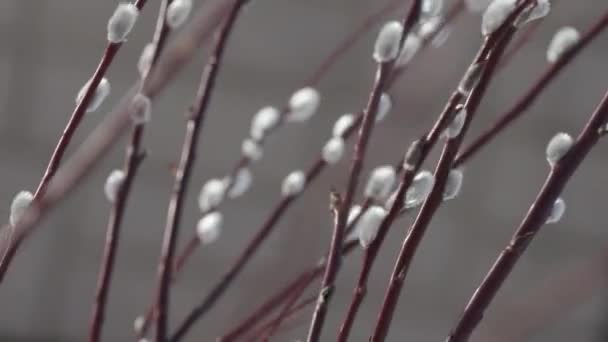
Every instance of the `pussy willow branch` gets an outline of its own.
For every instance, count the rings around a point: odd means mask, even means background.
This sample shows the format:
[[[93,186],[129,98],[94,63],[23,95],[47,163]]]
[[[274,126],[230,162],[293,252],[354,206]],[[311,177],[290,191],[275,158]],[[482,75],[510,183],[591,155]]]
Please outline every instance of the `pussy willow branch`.
[[[118,249],[121,227],[131,187],[139,167],[145,155],[141,148],[145,125],[141,123],[134,126],[129,144],[127,148],[123,170],[125,177],[119,188],[116,200],[113,204],[108,225],[102,262],[98,277],[98,282],[89,333],[89,342],[96,342],[100,340],[104,321],[106,305]],[[171,0],[161,2],[153,43],[155,47],[150,67],[154,67],[165,45],[169,30],[166,24],[166,12]],[[144,75],[141,84],[143,88],[150,73],[149,69]]]
[[[123,44],[123,42],[114,43],[108,42],[100,61],[81,100],[77,104],[60,137],[51,156],[41,180],[34,194],[34,202],[37,203],[41,200],[51,180],[59,168],[64,155],[71,141],[74,134],[85,116],[87,107],[93,99],[96,89],[110,67],[115,57]],[[15,238],[10,244],[6,253],[0,261],[0,284],[3,281],[5,274],[14,255],[21,245],[23,238]],[[139,0],[134,3],[140,11],[148,0]]]
[[[555,201],[562,192],[567,183],[591,150],[597,143],[602,136],[597,132],[608,122],[608,92],[607,92],[571,148],[554,166],[544,184],[530,208],[508,244],[499,256],[480,285],[476,290],[466,307],[459,321],[448,338],[447,342],[462,342],[467,341],[474,330],[482,319],[484,313],[521,256],[545,223]]]
[[[184,139],[180,162],[175,176],[175,180],[167,216],[167,222],[164,234],[158,273],[158,289],[156,297],[156,342],[163,342],[167,341],[168,331],[167,325],[169,305],[169,295],[174,259],[183,207],[197,152],[198,143],[206,114],[215,85],[227,42],[239,13],[246,0],[234,0],[231,10],[221,26],[217,36],[216,41],[204,71],[192,110],[188,114],[187,130]]]
[[[252,315],[238,326],[232,331],[220,339],[230,340],[240,335],[257,323],[257,321],[269,313],[288,296],[285,292],[281,292],[281,294],[271,298],[268,302],[263,304],[257,311],[261,315]],[[463,1],[458,1],[448,12],[446,19],[442,24],[443,25],[450,21],[454,20],[461,12],[463,8]],[[361,123],[362,113],[359,113],[351,128],[344,133],[343,138],[347,139],[353,134],[355,130]],[[397,70],[393,73],[388,81],[387,87],[390,88],[394,83],[403,73],[406,67]],[[319,169],[315,176],[326,166],[322,159],[320,158],[314,165],[312,169]],[[262,242],[258,238],[263,231],[266,236],[270,233],[266,231],[266,224],[263,230],[260,230],[255,236],[253,240],[258,244]],[[432,36],[422,42],[422,48],[428,47],[428,42],[434,37]],[[447,117],[441,123],[443,128],[447,122]],[[282,201],[277,207],[282,207]],[[274,216],[276,208],[271,215]],[[239,261],[244,259],[240,256]],[[312,179],[309,176],[308,182]],[[439,28],[437,32],[441,30]]]
[[[345,54],[353,47],[364,34],[373,28],[375,24],[401,4],[402,0],[393,0],[386,5],[381,10],[365,19],[361,26],[350,34],[325,58],[317,69],[312,74],[304,84],[311,86],[315,86],[341,58]],[[198,237],[194,233],[189,239],[184,249],[177,258],[174,275],[179,274],[188,260],[194,253],[200,245]],[[231,172],[230,182],[233,182],[238,171],[243,168],[248,167],[252,162],[250,158],[242,156],[235,164]],[[153,312],[153,307],[149,307],[145,314],[143,324],[137,334],[140,338],[146,335]],[[285,107],[280,113],[279,126],[284,122],[284,117],[289,113]],[[210,208],[208,212],[218,209],[216,208]],[[274,130],[278,129],[278,126],[272,129]],[[229,183],[228,187],[232,186]]]
[[[375,342],[380,342],[386,339],[409,266],[432,218],[442,202],[444,187],[454,159],[471,122],[486,91],[499,61],[516,29],[511,25],[517,17],[528,5],[524,2],[512,13],[503,25],[486,39],[484,45],[489,46],[489,55],[485,58],[476,59],[478,63],[483,63],[483,70],[477,85],[472,91],[465,103],[463,110],[467,113],[464,126],[458,136],[447,141],[435,172],[435,184],[429,196],[425,201],[415,221],[405,239],[394,267],[376,325],[370,341]],[[483,55],[483,47],[478,56]]]
[[[353,158],[344,197],[337,212],[337,218],[328,255],[328,260],[315,310],[314,310],[308,335],[308,342],[319,342],[328,308],[334,290],[334,286],[341,264],[343,237],[347,223],[347,219],[354,200],[364,163],[368,144],[373,131],[380,99],[383,92],[388,88],[390,76],[394,67],[394,61],[379,63],[375,83],[366,108],[364,112],[362,122],[355,145]],[[422,0],[414,0],[403,19],[403,30],[399,44],[399,51],[412,28],[419,22],[422,4]]]
[[[463,100],[465,95],[456,90],[450,97],[444,109],[431,129],[427,134],[413,144],[405,161],[406,167],[402,175],[395,201],[380,226],[376,237],[366,250],[358,280],[356,285],[351,303],[339,332],[338,341],[347,341],[358,310],[365,296],[368,279],[372,268],[379,252],[380,247],[384,240],[390,227],[398,216],[404,202],[405,194],[412,182],[415,175],[432,150],[449,121],[454,114],[457,104]],[[486,39],[469,68],[486,63],[488,56],[493,50],[499,47],[500,38],[504,31],[499,30]],[[479,81],[473,92],[484,92],[486,85]],[[491,75],[492,69],[485,67],[483,73]],[[383,341],[383,336],[378,339]]]
[[[57,144],[33,198],[37,199],[43,194],[50,180],[56,172],[76,130],[80,124],[86,112],[87,107],[93,98],[97,87],[109,68],[118,52],[123,44],[123,42],[114,43],[108,42],[98,66],[91,79],[90,83],[81,100],[77,105],[74,110]],[[147,0],[137,0],[134,5],[140,10],[145,6]]]
[[[401,4],[402,0],[393,0],[386,5],[379,11],[366,18],[364,22],[354,31],[345,38],[321,63],[304,84],[310,86],[314,86],[320,82],[329,71],[340,59],[344,55],[353,47],[364,34],[373,28],[375,24]],[[199,239],[194,233],[187,242],[187,248],[179,255],[178,259],[181,269],[199,246]],[[230,182],[233,182],[237,173],[243,168],[250,166],[252,162],[250,158],[242,156],[235,164],[231,172]],[[278,125],[271,130],[276,130],[284,121],[285,116],[288,114],[288,108],[283,108],[280,113],[280,119]],[[145,335],[149,314],[147,314],[145,322],[139,335],[141,336]],[[208,212],[219,209],[215,207],[209,209]],[[177,269],[175,273],[180,273]],[[231,185],[232,184],[228,184],[228,189]]]
[[[560,57],[556,62],[552,64],[536,82],[526,91],[525,96],[520,99],[511,109],[500,116],[499,120],[472,142],[459,154],[454,163],[456,167],[469,159],[491,140],[495,138],[503,130],[517,119],[529,108],[544,89],[558,76],[562,69],[566,66],[605,29],[608,25],[608,10],[597,20],[595,24],[582,35],[580,40]]]
[[[125,164],[124,169],[125,177],[121,185],[111,212],[106,235],[106,243],[101,268],[99,274],[98,284],[96,292],[92,318],[89,331],[89,342],[96,342],[100,340],[104,321],[106,304],[108,295],[119,242],[120,230],[122,221],[126,207],[128,196],[138,167],[143,159],[144,155],[140,148],[143,132],[142,124],[134,127],[130,143],[127,149]]]
[[[127,93],[113,111],[106,115],[105,118],[80,146],[72,156],[57,171],[54,176],[49,182],[44,194],[26,210],[17,224],[13,226],[5,224],[0,230],[13,232],[2,236],[4,240],[0,244],[7,249],[0,250],[1,259],[0,266],[0,283],[1,283],[20,245],[50,211],[76,187],[109,150],[109,148],[118,142],[117,138],[124,133],[125,129],[130,123],[129,117],[132,111],[131,98],[141,89],[138,81]],[[210,5],[202,6],[189,25],[177,35],[175,40],[168,45],[165,55],[160,57],[157,67],[151,75],[149,84],[145,86],[145,91],[151,99],[155,98],[171,81],[177,73],[186,65],[197,49],[213,31],[228,8],[229,4],[218,2]]]

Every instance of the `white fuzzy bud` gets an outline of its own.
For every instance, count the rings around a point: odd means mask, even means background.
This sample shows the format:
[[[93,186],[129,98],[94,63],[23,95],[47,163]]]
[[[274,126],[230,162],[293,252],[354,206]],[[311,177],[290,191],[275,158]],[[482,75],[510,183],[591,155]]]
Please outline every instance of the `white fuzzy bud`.
[[[300,89],[293,94],[289,100],[289,112],[287,119],[292,122],[304,122],[311,118],[316,112],[320,103],[320,93],[315,89],[311,87],[307,87]]]
[[[565,133],[557,133],[549,142],[546,149],[546,156],[547,160],[552,167],[569,151],[572,146],[574,142],[573,138],[569,134]]]
[[[227,189],[228,181],[225,179],[219,179],[215,178],[207,181],[203,186],[199,195],[198,200],[199,208],[202,212],[206,212],[215,209],[223,200]]]
[[[580,34],[575,28],[571,27],[564,27],[558,30],[552,39],[547,50],[547,54],[546,57],[549,63],[555,63],[566,52],[571,49],[574,45],[578,43],[580,39]]]
[[[227,194],[231,198],[236,198],[242,196],[249,189],[251,185],[253,180],[253,176],[249,168],[240,168],[236,173],[231,187]]]
[[[485,10],[492,1],[493,0],[466,0],[465,3],[467,7],[467,9],[471,12],[480,12]]]
[[[11,226],[15,226],[21,218],[31,203],[34,197],[32,193],[28,191],[21,191],[16,194],[12,201],[10,208],[9,222]]]
[[[374,48],[373,58],[379,63],[385,63],[396,59],[399,54],[399,44],[403,31],[403,27],[401,23],[397,21],[392,21],[385,24],[381,30],[376,40]]]
[[[491,34],[502,25],[507,18],[513,11],[516,7],[516,0],[494,0],[489,4],[484,13],[482,19],[482,23],[481,30],[483,35],[486,36]]]
[[[123,170],[117,169],[112,171],[111,171],[106,180],[104,187],[104,192],[107,199],[110,203],[114,203],[116,201],[120,188],[122,185],[126,176]]]
[[[451,122],[445,130],[443,136],[450,139],[457,137],[461,132],[464,126],[466,119],[467,115],[467,111],[465,109],[461,109],[454,117]]]
[[[433,17],[441,15],[444,5],[444,1],[442,0],[423,0],[422,2],[421,11],[423,15],[429,17]]]
[[[471,93],[473,89],[478,83],[481,77],[482,73],[484,69],[485,63],[477,63],[470,66],[461,80],[458,86],[458,91],[463,95],[467,96]]]
[[[252,120],[250,131],[251,137],[256,140],[262,140],[266,134],[278,124],[280,117],[280,112],[274,107],[268,106],[260,109],[255,115]]]
[[[452,169],[450,171],[444,188],[443,197],[444,200],[449,200],[453,199],[458,196],[462,187],[463,181],[463,171],[459,169]]]
[[[344,114],[338,118],[334,124],[333,128],[332,129],[332,135],[335,137],[342,137],[348,129],[350,129],[353,124],[355,120],[355,118],[353,114]]]
[[[559,222],[565,213],[566,207],[565,201],[560,197],[555,201],[553,205],[550,213],[546,220],[545,224],[551,224]]]
[[[432,17],[424,20],[420,22],[417,32],[417,34],[420,38],[421,42],[430,39],[434,35],[441,26],[443,19],[440,17]]]
[[[134,331],[138,334],[140,333],[144,326],[145,320],[146,320],[145,317],[140,315],[141,316],[137,316],[134,321],[133,324]]]
[[[405,40],[402,48],[398,57],[396,64],[397,67],[401,67],[407,65],[414,57],[419,50],[421,46],[421,39],[415,34],[409,34]]]
[[[358,217],[361,212],[362,208],[360,205],[354,205],[350,208],[349,213],[347,220],[347,225],[348,225],[352,224],[357,217]]]
[[[289,197],[297,195],[302,192],[305,186],[306,182],[306,174],[302,171],[294,171],[285,177],[282,183],[281,192],[284,197]]]
[[[185,23],[188,18],[192,8],[192,0],[173,0],[167,9],[166,18],[166,22],[168,26],[172,29],[176,29],[180,27]]]
[[[131,104],[132,108],[131,107],[130,115],[132,122],[136,125],[144,124],[150,121],[151,117],[151,108],[152,106],[150,98],[138,92],[134,97]]]
[[[354,222],[361,212],[362,208],[360,205],[354,205],[350,208],[347,220],[347,226],[350,227]],[[356,240],[359,236],[359,232],[357,231],[358,225],[357,225],[350,230],[349,234],[345,237],[345,241],[348,242]]]
[[[379,227],[386,216],[387,213],[385,209],[379,206],[372,206],[365,211],[361,216],[357,224],[355,229],[358,233],[359,241],[362,247],[367,248],[373,241],[376,237]]]
[[[139,58],[137,65],[137,67],[141,77],[145,77],[151,67],[154,56],[155,51],[155,47],[154,43],[148,43],[143,49]]]
[[[396,180],[396,173],[395,169],[391,166],[383,166],[377,168],[372,171],[365,189],[365,197],[373,199],[379,201],[385,200],[390,193],[393,187]]]
[[[389,95],[385,93],[383,93],[380,98],[376,115],[376,122],[380,122],[380,121],[384,120],[389,113],[392,107],[392,103],[391,99]]]
[[[262,146],[255,141],[251,139],[247,139],[243,141],[241,148],[242,154],[247,158],[252,161],[256,161],[260,160],[263,156],[263,150]]]
[[[107,28],[107,39],[112,43],[119,43],[124,41],[134,26],[138,16],[139,12],[138,8],[134,4],[128,3],[122,3],[118,5],[113,14],[108,21]]]
[[[551,6],[549,0],[537,0],[536,5],[531,8],[523,12],[519,18],[517,19],[516,24],[518,27],[535,20],[541,19],[548,15],[551,9]]]
[[[223,222],[223,217],[221,213],[217,212],[212,212],[205,215],[198,221],[196,229],[197,236],[202,244],[210,244],[216,241],[220,235]]]
[[[435,36],[432,40],[430,45],[436,48],[440,47],[445,44],[451,34],[452,30],[453,29],[449,26],[447,25],[440,30]]]
[[[92,96],[93,96],[88,105],[86,112],[93,112],[98,109],[105,99],[110,93],[111,88],[109,82],[106,78],[102,78],[99,83],[96,90]],[[79,104],[83,99],[91,83],[90,79],[80,90],[77,95],[76,99],[76,103]]]
[[[345,145],[344,140],[340,137],[333,137],[326,143],[322,150],[322,158],[326,163],[331,165],[335,164],[340,161],[344,153]]]
[[[430,193],[434,185],[435,180],[433,175],[430,171],[425,170],[419,172],[414,178],[412,183],[406,193],[405,204],[405,208],[412,208],[417,206],[423,203],[426,199]]]

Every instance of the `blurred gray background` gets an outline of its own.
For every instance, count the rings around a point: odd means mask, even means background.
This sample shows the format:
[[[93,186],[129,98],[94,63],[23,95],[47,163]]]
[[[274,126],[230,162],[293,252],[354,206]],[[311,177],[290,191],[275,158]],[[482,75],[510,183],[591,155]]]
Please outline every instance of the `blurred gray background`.
[[[570,66],[524,117],[467,165],[462,196],[444,205],[435,218],[410,271],[389,341],[443,341],[465,304],[529,207],[548,171],[544,155],[545,144],[558,130],[577,134],[608,86],[607,35],[603,35]],[[7,218],[10,201],[17,190],[34,189],[73,106],[76,92],[91,75],[105,45],[105,27],[117,1],[27,1],[0,0],[0,196],[0,217]],[[247,135],[251,117],[262,105],[281,105],[340,41],[387,0],[258,0],[246,8],[231,39],[207,121],[183,223],[183,238],[190,238],[199,216],[195,198],[205,180],[227,173],[239,156],[241,140]],[[475,341],[606,341],[608,298],[605,294],[608,262],[596,256],[608,247],[605,219],[608,145],[600,143],[563,193],[569,209],[561,222],[544,228],[508,280],[475,336]],[[109,208],[102,191],[107,172],[121,165],[124,148],[122,141],[75,193],[49,217],[21,251],[0,291],[0,341],[82,341],[86,337]],[[174,325],[203,296],[230,264],[279,199],[280,180],[292,169],[309,167],[329,135],[333,121],[342,113],[356,111],[364,105],[375,73],[370,51],[377,31],[377,26],[336,66],[319,86],[324,98],[319,113],[309,123],[288,125],[268,141],[263,160],[253,166],[254,186],[246,196],[224,205],[225,227],[219,242],[197,252],[172,294],[172,321]],[[183,112],[192,100],[207,51],[203,51],[158,100],[144,142],[150,153],[141,168],[130,202],[111,293],[104,336],[107,341],[131,341],[133,320],[150,302],[154,289],[161,236],[172,179],[168,166],[177,159],[184,131]],[[323,174],[285,216],[279,228],[212,312],[193,332],[190,341],[210,341],[230,327],[305,266],[314,264],[329,244],[331,218],[326,207],[330,186],[343,189],[348,162],[344,161]],[[371,143],[366,169],[398,159],[408,143],[431,125],[480,43],[480,16],[468,13],[458,18],[445,45],[420,54],[413,67],[392,90],[394,108],[388,119],[378,126]],[[607,8],[605,0],[560,1],[526,47],[494,81],[468,137],[472,138],[511,105],[546,67],[545,49],[554,31],[565,24],[584,29]],[[71,147],[78,145],[137,77],[135,63],[153,28],[158,1],[150,1],[127,44],[123,47],[109,73],[113,93],[98,113],[88,114]],[[350,340],[366,341],[375,320],[398,247],[412,218],[404,218],[394,227],[371,279],[369,292]],[[362,256],[358,250],[344,264],[326,326],[324,341],[332,341],[350,298]],[[276,342],[305,338],[311,312],[307,309],[293,329],[275,336]],[[552,280],[567,269],[576,269],[594,259],[591,273]],[[558,290],[563,296],[543,298],[553,309],[538,312],[524,306],[543,301],[541,294]],[[526,327],[524,336],[512,337],[507,331]]]

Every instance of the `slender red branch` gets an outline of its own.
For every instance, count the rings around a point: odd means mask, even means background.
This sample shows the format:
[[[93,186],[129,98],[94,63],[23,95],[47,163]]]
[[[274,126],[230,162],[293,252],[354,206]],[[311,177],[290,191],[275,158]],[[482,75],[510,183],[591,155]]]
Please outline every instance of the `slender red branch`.
[[[461,342],[468,341],[474,330],[482,319],[484,313],[522,255],[544,224],[556,200],[562,192],[567,183],[591,150],[597,143],[602,136],[597,131],[608,122],[608,92],[607,92],[574,144],[565,156],[559,160],[552,169],[541,190],[508,244],[498,257],[479,287],[475,291],[457,324],[448,338],[446,342]]]
[[[435,172],[435,184],[429,196],[423,205],[412,227],[409,229],[394,267],[376,325],[370,341],[375,342],[380,342],[386,339],[399,298],[406,275],[413,258],[430,222],[443,200],[443,192],[453,161],[484,94],[495,71],[499,60],[516,30],[511,24],[529,3],[523,2],[509,17],[501,27],[487,38],[484,45],[489,47],[487,57],[476,61],[484,64],[483,71],[478,83],[469,96],[463,109],[467,114],[464,127],[458,136],[447,141]],[[477,58],[483,55],[483,46]]]
[[[134,127],[129,146],[127,148],[125,164],[124,169],[125,177],[119,189],[115,203],[113,205],[108,225],[106,236],[106,243],[99,276],[89,335],[89,342],[95,342],[100,341],[104,320],[106,304],[118,248],[121,225],[126,209],[129,193],[139,165],[143,159],[144,154],[140,149],[143,132],[143,125],[139,125]]]
[[[173,277],[172,275],[173,265],[183,207],[193,166],[195,161],[198,142],[205,117],[215,85],[217,76],[228,39],[244,1],[240,0],[235,0],[231,9],[220,29],[209,60],[205,68],[193,108],[189,114],[186,134],[184,140],[181,158],[175,178],[174,186],[169,206],[158,273],[158,289],[156,297],[156,342],[163,342],[167,340],[168,332],[167,321],[168,317],[170,284]]]
[[[559,60],[552,64],[536,82],[526,91],[524,96],[510,109],[499,117],[498,121],[467,146],[458,156],[455,161],[455,166],[458,166],[467,161],[501,132],[521,116],[534,102],[542,92],[560,73],[563,69],[591,43],[608,25],[608,11],[591,26],[592,27],[583,34],[580,40],[559,58]]]
[[[127,148],[123,170],[126,177],[120,187],[118,195],[111,212],[107,230],[106,243],[101,267],[98,278],[98,284],[90,327],[89,342],[96,342],[100,340],[104,320],[106,304],[119,243],[122,220],[125,212],[130,190],[140,164],[145,154],[141,149],[141,143],[145,128],[145,124],[139,124],[134,127],[129,144]],[[166,23],[166,10],[172,0],[168,0],[161,3],[153,41],[155,48],[150,68],[155,67],[159,57],[165,46],[166,40],[169,34],[169,29]],[[142,92],[150,74],[150,69],[142,76],[141,87]]]
[[[457,105],[466,96],[456,89],[449,99],[444,109],[429,132],[413,144],[405,161],[407,165],[403,173],[397,192],[396,199],[380,226],[376,237],[366,250],[358,280],[353,294],[353,298],[339,332],[338,341],[347,341],[353,324],[358,311],[366,294],[367,282],[380,248],[391,226],[399,214],[403,205],[405,194],[410,186],[415,175],[434,147],[443,131],[455,113]],[[498,41],[502,33],[500,31],[486,39],[469,68],[484,64],[490,54],[499,45]],[[472,93],[485,91],[485,85],[480,81]],[[492,74],[493,66],[484,66],[484,74]]]
[[[13,234],[6,234],[0,237],[0,256],[2,256],[0,278],[0,284],[9,266],[16,255],[18,248],[37,227],[40,222],[65,198],[69,195],[92,169],[118,140],[131,122],[129,118],[133,111],[132,98],[142,88],[139,79],[129,90],[114,109],[106,115],[104,119],[76,150],[72,157],[67,160],[59,169],[49,183],[45,192],[38,201],[32,204],[25,212],[20,220],[13,226],[6,224],[1,227],[0,231],[11,231]],[[179,70],[186,66],[198,47],[203,44],[219,24],[219,20],[228,9],[227,3],[221,3],[210,6],[203,6],[193,17],[191,21],[183,30],[178,33],[173,41],[169,43],[166,53],[159,59],[158,64],[151,76],[145,91],[151,99],[155,98],[171,81]]]
[[[333,50],[322,62],[304,84],[313,86],[320,82],[330,69],[334,65],[339,61],[341,57],[353,47],[358,40],[378,22],[399,5],[400,5],[402,0],[393,0],[386,5],[379,11],[366,18],[359,28],[354,31],[345,38],[338,47]],[[199,245],[197,236],[193,234],[186,244],[188,248],[183,251],[177,258],[181,269]],[[231,182],[235,179],[235,175],[243,168],[248,167],[252,162],[247,156],[242,156],[235,164],[231,171]],[[153,309],[151,306],[147,311],[142,329],[136,333],[140,338],[146,335]],[[285,107],[281,112],[281,120],[279,120],[279,125],[284,122],[284,117],[289,113]],[[181,271],[176,269],[173,273],[178,273]],[[217,208],[213,208],[208,211],[217,210]],[[272,129],[277,129],[278,125]],[[229,183],[228,187],[232,186]]]
[[[325,271],[318,297],[317,304],[312,317],[307,340],[309,342],[316,342],[320,340],[329,304],[334,288],[334,283],[339,271],[341,262],[343,238],[349,212],[354,200],[364,163],[368,144],[373,131],[376,116],[381,95],[388,87],[390,76],[394,67],[394,61],[379,64],[375,82],[366,108],[364,112],[361,127],[359,131],[344,197],[336,216],[336,220]],[[398,47],[403,47],[403,42],[419,19],[422,5],[422,0],[413,0],[403,20],[403,30]]]
[[[108,42],[100,61],[81,100],[78,102],[57,143],[34,195],[34,202],[37,203],[41,200],[51,180],[59,168],[64,155],[76,131],[86,114],[86,110],[93,99],[96,90],[99,84],[106,74],[123,43],[112,43]],[[0,283],[2,283],[7,270],[11,263],[13,258],[26,236],[18,236],[12,240],[5,254],[0,261]],[[135,2],[135,6],[141,10],[148,0],[139,0]]]
[[[233,331],[221,338],[221,340],[225,339],[228,341],[241,335],[249,329],[261,319],[272,311],[278,305],[289,296],[282,292],[273,297],[254,313],[259,314],[249,316],[247,320],[238,325]],[[444,110],[445,114],[441,116],[441,121],[434,129],[434,131],[428,140],[436,140],[451,117],[447,116],[453,114],[453,109],[461,98],[455,96],[450,103],[449,110]],[[465,2],[461,0],[450,8],[442,25],[454,20],[462,11]],[[357,127],[361,124],[362,118],[362,113],[359,113],[351,128],[342,137],[347,140],[353,133]],[[405,68],[395,70],[387,82],[387,87],[392,86],[397,79],[402,75]],[[319,173],[325,165],[320,158],[315,165],[319,167]],[[433,38],[432,36],[423,41],[423,47],[427,47],[429,41]]]
[[[290,293],[290,297],[284,305],[283,309],[279,313],[276,318],[265,330],[263,340],[268,341],[277,331],[293,309],[299,299],[305,292],[308,287],[312,282],[311,276],[309,274],[308,278],[305,278],[298,287],[294,288]]]
[[[327,309],[333,290],[333,284],[339,270],[340,256],[341,247],[348,214],[353,202],[362,169],[369,140],[373,129],[375,118],[378,108],[380,97],[386,86],[386,82],[392,68],[392,63],[381,63],[379,67],[370,99],[364,114],[355,149],[353,161],[351,168],[345,195],[337,215],[337,221],[335,226],[329,253],[328,260],[316,308],[312,319],[308,337],[308,342],[315,342],[319,340]]]

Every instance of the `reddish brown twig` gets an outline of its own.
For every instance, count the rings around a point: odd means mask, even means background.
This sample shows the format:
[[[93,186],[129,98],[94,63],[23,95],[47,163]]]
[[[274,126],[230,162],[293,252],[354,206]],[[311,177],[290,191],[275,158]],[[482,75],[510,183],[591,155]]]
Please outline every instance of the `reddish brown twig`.
[[[268,314],[288,296],[286,292],[282,292],[272,297],[256,311],[257,315],[252,315],[246,320],[240,324],[232,331],[220,339],[223,341],[230,341],[239,336],[249,329],[261,319]],[[463,1],[458,1],[448,12],[445,20],[442,25],[456,18],[459,13],[461,13],[463,6]],[[350,137],[354,131],[361,123],[362,113],[359,113],[355,122],[348,131],[344,133],[343,138],[346,139]],[[387,87],[392,86],[397,79],[403,74],[404,68],[395,71],[389,79]],[[446,115],[435,129],[438,133],[442,132],[438,129],[445,126],[448,121],[449,117]],[[318,168],[318,174],[325,165],[323,161],[320,158],[315,164],[314,169]],[[428,46],[428,42],[433,38],[432,36],[423,41],[423,47]],[[458,103],[459,98],[453,98],[453,107]],[[257,241],[259,232],[253,239]],[[273,212],[273,216],[276,210],[276,208]],[[310,181],[311,178],[306,178]],[[283,204],[280,202],[279,206]],[[267,228],[265,225],[263,229]]]
[[[98,284],[96,292],[92,318],[90,326],[89,341],[96,342],[100,340],[105,314],[105,310],[115,263],[119,242],[122,221],[126,208],[130,190],[138,168],[146,154],[140,149],[145,125],[141,123],[134,126],[129,144],[127,148],[123,170],[125,178],[120,187],[116,200],[113,204],[106,235],[106,241],[102,263],[98,278]],[[171,0],[161,2],[153,43],[155,47],[150,67],[154,67],[165,45],[169,30],[166,24],[166,12]],[[141,85],[142,91],[150,74],[150,69],[142,77]]]
[[[531,106],[541,93],[577,55],[595,39],[608,25],[608,12],[606,12],[593,26],[584,33],[579,41],[560,57],[558,61],[552,64],[536,82],[526,91],[524,96],[509,110],[500,116],[498,120],[487,130],[460,152],[454,163],[456,167],[467,161],[483,147],[487,144],[509,125],[517,119]]]
[[[355,289],[352,300],[339,333],[338,341],[347,341],[358,310],[366,294],[366,285],[372,268],[380,247],[390,227],[398,215],[403,205],[405,194],[417,172],[438,140],[440,135],[455,113],[458,104],[466,95],[456,90],[451,96],[442,112],[428,134],[414,143],[411,148],[405,161],[407,166],[403,173],[394,204],[390,209],[387,216],[380,226],[376,237],[365,253],[361,271]],[[470,68],[487,63],[488,57],[494,50],[500,48],[500,42],[504,29],[488,37],[480,49]],[[487,86],[481,80],[473,90],[473,94],[484,92]],[[489,77],[493,72],[495,66],[485,64],[483,73]],[[382,341],[385,337],[379,336],[377,341]],[[477,108],[466,108],[470,110]]]
[[[143,132],[143,125],[134,126],[134,128],[130,143],[127,149],[125,164],[124,169],[125,177],[120,187],[114,204],[113,205],[108,225],[106,236],[106,243],[100,271],[96,293],[92,319],[90,327],[89,338],[89,342],[96,342],[100,340],[104,320],[106,304],[112,275],[119,243],[120,230],[126,207],[129,193],[139,165],[143,159],[144,154],[140,149]]]
[[[447,141],[435,172],[435,184],[429,196],[423,205],[414,223],[408,232],[394,267],[376,325],[370,341],[375,342],[380,342],[386,339],[409,266],[432,218],[443,200],[443,192],[453,161],[484,94],[487,89],[499,61],[516,29],[511,25],[519,14],[533,2],[524,0],[509,16],[503,25],[487,38],[476,59],[476,63],[484,63],[483,70],[477,85],[472,91],[464,105],[464,110],[467,114],[464,126],[457,136]],[[488,54],[484,59],[483,52],[487,49]]]
[[[393,0],[385,5],[382,9],[368,17],[365,20],[358,28],[351,33],[323,60],[319,66],[304,83],[307,86],[313,86],[317,85],[334,65],[339,61],[341,57],[353,47],[357,41],[377,23],[389,13],[393,11],[401,4],[402,0]],[[237,173],[242,169],[251,166],[252,160],[246,156],[242,156],[235,164],[230,173],[230,183],[227,187],[231,187]],[[280,112],[280,118],[278,124],[271,129],[269,133],[278,129],[284,122],[285,117],[289,112],[287,108],[283,108]],[[198,237],[194,233],[187,243],[188,246],[197,246]],[[187,250],[189,255],[181,254],[179,259],[183,264],[188,260],[190,255],[195,251]],[[217,209],[217,206],[209,209],[207,213]],[[147,328],[147,318],[145,321],[144,328]],[[140,335],[145,334],[145,329],[143,329]]]
[[[295,288],[291,291],[290,296],[287,301],[284,305],[283,309],[279,312],[276,318],[267,327],[264,331],[263,340],[267,341],[274,335],[281,325],[293,310],[296,306],[298,300],[305,292],[308,287],[313,281],[312,277],[308,274],[308,278],[303,279],[299,286]],[[336,215],[337,213],[333,214]]]
[[[34,202],[37,203],[41,200],[51,180],[57,171],[74,134],[85,116],[87,108],[94,97],[95,92],[99,84],[104,77],[121,47],[123,42],[114,43],[108,42],[100,61],[81,100],[77,104],[60,137],[57,143],[34,195]],[[12,240],[5,254],[0,261],[0,282],[1,284],[10,264],[25,237],[19,235]],[[139,0],[134,3],[136,7],[141,10],[148,0]]]
[[[544,224],[555,201],[559,196],[574,173],[602,136],[597,131],[608,122],[608,91],[567,154],[555,164],[538,195],[511,239],[471,298],[456,326],[446,341],[451,342],[462,342],[467,341],[474,330],[482,319],[485,311],[523,253]]]
[[[167,325],[170,285],[172,278],[173,265],[184,201],[195,159],[198,142],[215,83],[227,42],[241,8],[245,0],[235,0],[229,13],[221,26],[208,62],[205,68],[192,110],[188,114],[187,130],[185,135],[180,162],[176,173],[174,185],[167,216],[167,223],[164,234],[158,273],[158,289],[156,297],[156,342],[165,342],[168,336]]]
[[[365,110],[354,151],[354,155],[348,179],[344,197],[336,214],[336,220],[329,252],[328,259],[316,305],[312,318],[307,338],[307,342],[319,342],[329,304],[334,288],[334,283],[340,268],[342,252],[343,236],[347,223],[347,218],[355,196],[366,155],[368,142],[372,134],[381,95],[388,87],[390,76],[394,66],[394,61],[379,64],[374,86],[371,93],[368,104]],[[403,42],[419,19],[422,5],[422,0],[413,0],[403,20],[403,30],[400,40],[399,47],[403,47]]]
[[[132,97],[142,88],[139,79],[130,89],[115,108],[104,117],[104,119],[76,150],[72,157],[65,161],[50,181],[44,195],[27,209],[20,220],[13,226],[6,224],[1,227],[0,231],[11,231],[13,234],[2,234],[0,243],[2,259],[2,278],[14,258],[18,248],[45,217],[51,211],[65,198],[66,198],[102,158],[108,152],[110,147],[117,143],[119,138],[125,131],[130,122],[129,118],[133,111]],[[186,66],[198,47],[211,35],[226,11],[229,4],[225,3],[221,3],[210,6],[205,6],[199,10],[184,30],[177,34],[173,42],[169,43],[165,54],[159,59],[158,64],[151,76],[149,84],[145,87],[145,91],[151,99],[155,98],[170,82],[179,70]]]
[[[319,340],[325,317],[328,303],[329,303],[333,289],[333,285],[339,269],[341,247],[343,240],[343,235],[346,224],[348,213],[352,205],[360,177],[370,136],[371,136],[378,107],[380,98],[386,87],[386,82],[392,68],[392,63],[380,63],[373,90],[363,118],[356,145],[346,192],[337,214],[337,219],[334,230],[325,273],[315,311],[312,319],[308,337],[308,342],[315,342]]]

